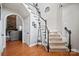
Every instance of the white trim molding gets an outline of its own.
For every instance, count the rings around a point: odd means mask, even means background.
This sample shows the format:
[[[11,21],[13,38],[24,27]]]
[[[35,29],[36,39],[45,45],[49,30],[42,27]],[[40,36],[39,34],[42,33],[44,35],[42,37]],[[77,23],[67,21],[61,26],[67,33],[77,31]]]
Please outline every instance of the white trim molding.
[[[70,49],[74,52],[78,52],[79,54],[79,49]]]
[[[29,47],[32,47],[37,45],[37,43],[36,43],[29,45]],[[41,43],[38,43],[38,45],[41,45]]]
[[[33,43],[35,44],[30,44],[29,47],[31,47],[37,45],[37,43]]]
[[[4,53],[5,48],[3,48],[0,52],[0,56],[2,56],[3,51]]]

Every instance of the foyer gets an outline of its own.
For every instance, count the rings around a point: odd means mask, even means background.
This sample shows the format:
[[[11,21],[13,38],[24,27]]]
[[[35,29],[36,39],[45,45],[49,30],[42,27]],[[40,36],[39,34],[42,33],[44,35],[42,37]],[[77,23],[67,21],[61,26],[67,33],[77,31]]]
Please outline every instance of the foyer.
[[[33,56],[31,55],[36,56],[34,55],[39,56],[78,56],[79,54],[79,36],[77,35],[79,35],[78,31],[79,33],[79,3],[2,3],[0,6],[1,12],[0,29],[1,27],[0,34],[0,55],[5,56]],[[16,20],[17,20],[15,25],[17,26],[10,26],[11,24],[10,23],[12,21],[14,22],[15,22],[14,19],[16,18]],[[23,32],[21,34],[22,38],[21,36],[21,40],[20,42],[18,37],[20,37],[19,34],[20,36],[19,32]],[[10,29],[7,31],[6,32],[7,27],[8,22],[10,27]],[[7,19],[10,19],[11,21],[9,22],[8,21],[7,23]],[[8,35],[10,40],[6,39],[8,38]],[[13,18],[11,17],[15,18],[11,20],[11,18]],[[12,27],[13,27],[15,28],[12,29]],[[11,33],[7,32],[10,31]],[[20,21],[21,19],[21,23]]]

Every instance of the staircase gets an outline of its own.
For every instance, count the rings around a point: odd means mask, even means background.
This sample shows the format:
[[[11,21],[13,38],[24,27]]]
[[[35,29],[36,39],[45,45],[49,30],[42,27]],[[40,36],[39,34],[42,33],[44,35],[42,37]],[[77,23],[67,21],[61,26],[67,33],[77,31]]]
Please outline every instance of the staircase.
[[[49,35],[49,51],[52,52],[67,52],[68,51],[68,47],[65,46],[65,41],[64,43],[60,35],[56,32],[50,32]]]
[[[71,31],[67,29],[66,30],[69,33],[69,43],[68,46],[66,47],[66,45],[65,45],[67,43],[63,42],[62,38],[58,32],[49,32],[49,29],[48,30],[47,21],[41,16],[41,13],[38,7],[39,7],[37,3],[35,4],[35,3],[31,4],[29,3],[29,4],[25,4],[29,6],[31,6],[35,8],[37,12],[39,17],[38,17],[39,18],[38,21],[40,21],[40,22],[37,23],[40,23],[38,31],[39,32],[38,34],[41,33],[41,36],[40,35],[38,35],[38,39],[40,36],[41,40],[37,40],[37,42],[41,42],[42,45],[43,45],[48,52],[68,52],[68,51],[71,52]],[[44,22],[42,23],[42,22]],[[39,29],[41,29],[39,30]],[[42,20],[42,21],[41,21]]]

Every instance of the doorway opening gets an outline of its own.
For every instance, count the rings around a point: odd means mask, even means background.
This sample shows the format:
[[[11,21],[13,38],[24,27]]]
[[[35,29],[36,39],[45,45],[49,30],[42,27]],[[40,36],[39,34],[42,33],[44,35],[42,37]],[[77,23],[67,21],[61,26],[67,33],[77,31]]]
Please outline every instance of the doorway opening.
[[[6,22],[6,43],[14,41],[18,41],[22,42],[23,41],[22,37],[23,35],[22,31],[23,33],[23,28],[22,30],[23,24],[22,19],[17,15],[9,15],[8,17],[7,15]]]

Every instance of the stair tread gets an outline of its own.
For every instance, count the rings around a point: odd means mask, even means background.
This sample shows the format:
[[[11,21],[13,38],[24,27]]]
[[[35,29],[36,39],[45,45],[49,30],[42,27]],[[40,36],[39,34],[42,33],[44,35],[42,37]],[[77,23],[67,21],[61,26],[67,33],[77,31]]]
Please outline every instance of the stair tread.
[[[51,33],[59,33],[57,32],[48,32]]]
[[[49,40],[62,40],[62,38],[60,37],[49,37]]]
[[[60,35],[49,35],[49,37],[60,37]]]
[[[60,34],[49,33],[49,35],[58,35]]]
[[[69,49],[65,46],[50,46],[50,49]]]
[[[49,33],[49,35],[61,35],[59,34],[54,33],[56,34],[53,33]]]
[[[48,34],[58,34],[59,36],[59,33],[55,33],[52,32]]]

